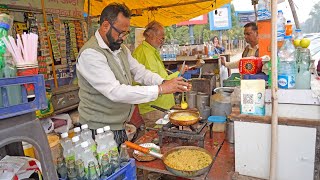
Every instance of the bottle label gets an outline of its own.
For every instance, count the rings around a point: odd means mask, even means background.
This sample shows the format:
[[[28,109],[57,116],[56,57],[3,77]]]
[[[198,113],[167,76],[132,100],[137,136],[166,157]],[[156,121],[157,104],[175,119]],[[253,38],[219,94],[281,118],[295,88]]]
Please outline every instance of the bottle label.
[[[295,87],[295,76],[289,75],[278,75],[278,87],[282,89],[290,89]]]
[[[97,149],[96,144],[93,144],[90,148],[93,153],[96,152]]]
[[[101,166],[101,160],[103,156],[104,155],[108,153],[106,152],[108,151],[104,150],[102,151],[96,154],[98,154],[98,161]]]

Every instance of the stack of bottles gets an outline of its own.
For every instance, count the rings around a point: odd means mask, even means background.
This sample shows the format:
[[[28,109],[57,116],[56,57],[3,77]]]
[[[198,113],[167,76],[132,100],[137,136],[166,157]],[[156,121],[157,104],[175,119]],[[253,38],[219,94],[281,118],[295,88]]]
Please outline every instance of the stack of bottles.
[[[271,19],[271,4],[270,0],[259,0],[258,3],[257,20],[264,20]]]
[[[177,55],[179,55],[179,45],[177,44],[172,43],[168,45],[163,45],[161,48],[160,53],[161,59],[164,61],[171,61],[169,60],[173,61],[176,60]]]
[[[75,136],[70,140],[67,132],[61,134],[61,143],[63,150],[63,158],[58,158],[57,170],[58,174],[61,179],[78,180],[97,180],[104,179],[110,176],[128,163],[130,160],[125,143],[121,145],[120,154],[118,152],[118,146],[114,139],[114,135],[109,126],[102,128],[97,129],[97,133],[95,136],[95,140],[93,140],[92,135],[92,131],[89,129],[87,124],[81,125],[81,131],[79,127],[74,128]]]
[[[285,28],[285,33],[284,42],[278,52],[278,87],[282,89],[310,89],[311,74],[309,70],[310,64],[310,51],[308,48],[304,48],[300,47],[300,41],[304,38],[300,29],[296,29],[294,34],[292,34],[292,26],[291,21],[287,21]],[[294,35],[294,37],[291,36]]]

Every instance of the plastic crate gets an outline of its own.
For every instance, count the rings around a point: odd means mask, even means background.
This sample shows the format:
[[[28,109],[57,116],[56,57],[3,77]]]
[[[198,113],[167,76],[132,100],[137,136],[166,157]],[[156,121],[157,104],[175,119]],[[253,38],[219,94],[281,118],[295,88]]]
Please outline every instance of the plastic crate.
[[[0,119],[3,119],[20,115],[28,113],[33,112],[40,109],[46,109],[47,107],[47,102],[45,94],[45,84],[44,80],[43,75],[36,75],[32,76],[23,76],[11,78],[4,78],[0,79],[0,85],[2,101],[2,107],[0,107]],[[14,85],[20,85],[22,90],[21,95],[23,97],[16,97],[18,98],[22,98],[22,100],[21,104],[13,105],[9,106],[7,94],[5,87],[9,86],[13,86]],[[35,97],[32,101],[28,102],[27,94],[26,90],[23,85],[25,84],[33,84],[34,86],[34,91]]]
[[[226,87],[233,87],[240,86],[240,74],[238,73],[232,73],[230,77],[227,79],[223,81],[223,86]]]
[[[136,170],[135,159],[131,158],[129,163],[123,167],[121,169],[110,176],[104,179],[100,179],[103,180],[135,180],[137,179],[136,174]]]

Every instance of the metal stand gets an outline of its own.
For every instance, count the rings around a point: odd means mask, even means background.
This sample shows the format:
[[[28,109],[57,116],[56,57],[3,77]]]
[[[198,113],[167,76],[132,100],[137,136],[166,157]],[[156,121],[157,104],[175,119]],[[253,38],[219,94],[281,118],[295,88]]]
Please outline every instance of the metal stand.
[[[37,155],[40,159],[43,176],[44,179],[49,180],[58,180],[57,173],[52,160],[51,151],[48,142],[47,137],[40,123],[36,118],[34,113],[30,113],[22,115],[4,119],[0,119],[0,148],[7,146],[8,147],[13,145],[8,146],[7,145],[23,141],[27,142],[31,144],[35,147]],[[7,151],[11,149],[9,148],[6,148]]]

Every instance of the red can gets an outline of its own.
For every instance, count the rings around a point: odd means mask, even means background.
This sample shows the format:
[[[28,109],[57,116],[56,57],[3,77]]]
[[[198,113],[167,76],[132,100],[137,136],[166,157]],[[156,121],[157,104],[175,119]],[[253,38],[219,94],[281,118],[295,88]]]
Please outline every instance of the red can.
[[[239,63],[239,70],[240,74],[257,74],[261,72],[262,70],[262,58],[258,57],[244,57],[246,58],[242,58]]]

